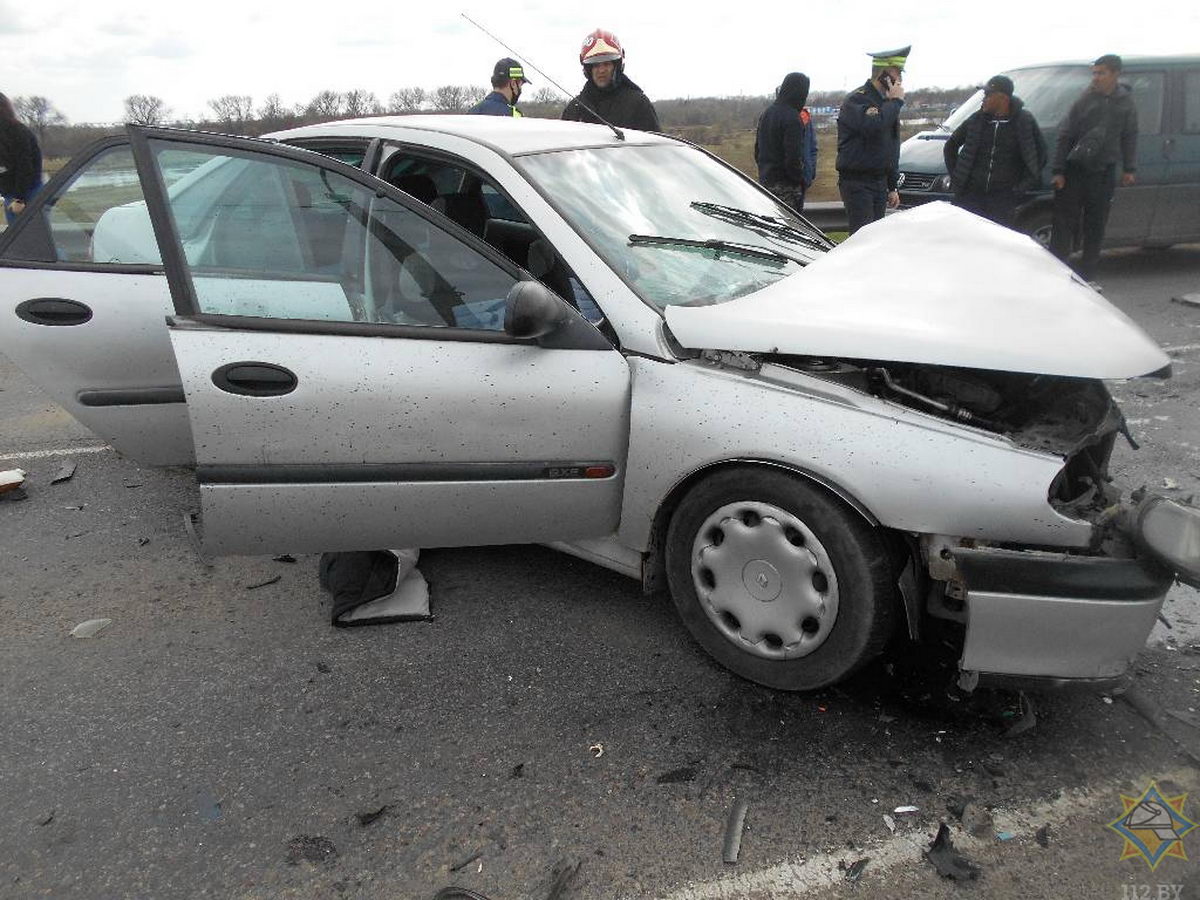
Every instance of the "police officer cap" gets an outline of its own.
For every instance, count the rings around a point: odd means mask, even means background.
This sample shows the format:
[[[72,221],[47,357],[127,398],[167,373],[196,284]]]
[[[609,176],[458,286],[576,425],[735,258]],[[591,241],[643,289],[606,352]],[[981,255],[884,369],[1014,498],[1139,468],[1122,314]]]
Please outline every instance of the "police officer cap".
[[[873,58],[873,65],[881,67],[889,67],[904,68],[907,57],[911,50],[911,45],[891,50],[874,52],[870,52],[867,54]]]
[[[531,83],[529,79],[524,76],[522,64],[516,60],[511,58],[502,58],[494,65],[493,75],[510,79],[519,80],[526,83]]]

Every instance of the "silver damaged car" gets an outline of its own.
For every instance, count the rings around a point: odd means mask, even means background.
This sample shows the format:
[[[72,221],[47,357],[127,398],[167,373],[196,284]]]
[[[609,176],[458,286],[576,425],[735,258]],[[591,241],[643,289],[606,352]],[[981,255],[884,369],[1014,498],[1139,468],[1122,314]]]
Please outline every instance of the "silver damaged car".
[[[1140,329],[1029,239],[939,203],[872,224],[838,247],[750,180],[701,149],[665,136],[572,123],[487,117],[418,116],[325,123],[258,140],[144,127],[98,143],[63,170],[0,241],[0,349],[67,410],[121,452],[150,465],[194,465],[208,552],[246,554],[542,542],[669,591],[687,629],[714,658],[745,678],[780,689],[814,689],[847,677],[900,633],[920,641],[936,618],[961,635],[961,681],[1107,682],[1121,677],[1144,643],[1173,580],[1200,580],[1200,521],[1195,510],[1156,496],[1123,497],[1106,473],[1111,449],[1127,430],[1103,380],[1169,375],[1169,359]]]

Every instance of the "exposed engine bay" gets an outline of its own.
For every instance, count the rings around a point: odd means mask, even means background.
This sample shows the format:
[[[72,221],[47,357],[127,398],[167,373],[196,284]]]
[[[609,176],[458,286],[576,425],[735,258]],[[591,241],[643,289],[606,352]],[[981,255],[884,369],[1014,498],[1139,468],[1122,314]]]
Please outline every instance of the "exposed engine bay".
[[[1106,505],[1107,466],[1117,434],[1128,434],[1125,419],[1101,380],[1034,374],[989,371],[916,364],[854,360],[834,360],[794,356],[776,356],[763,359],[824,379],[844,384],[885,400],[980,429],[1004,435],[1020,446],[1064,456],[1068,464],[1052,490],[1051,501],[1064,504]]]

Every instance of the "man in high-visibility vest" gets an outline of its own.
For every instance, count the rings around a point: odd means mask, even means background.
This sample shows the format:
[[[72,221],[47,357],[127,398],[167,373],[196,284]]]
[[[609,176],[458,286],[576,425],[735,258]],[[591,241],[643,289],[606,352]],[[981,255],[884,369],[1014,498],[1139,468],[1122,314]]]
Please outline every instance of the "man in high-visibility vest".
[[[522,113],[516,107],[524,84],[529,83],[523,72],[523,67],[517,60],[510,58],[503,58],[496,63],[491,80],[493,91],[468,112],[472,114],[517,117],[521,117]]]

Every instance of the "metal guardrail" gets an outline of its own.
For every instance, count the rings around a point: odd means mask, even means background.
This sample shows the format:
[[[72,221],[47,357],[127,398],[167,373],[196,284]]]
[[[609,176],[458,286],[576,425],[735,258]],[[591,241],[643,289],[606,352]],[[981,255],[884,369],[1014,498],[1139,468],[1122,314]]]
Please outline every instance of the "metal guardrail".
[[[825,201],[823,202],[806,202],[803,214],[811,223],[825,232],[838,231],[846,231],[848,227],[847,217],[843,203],[839,201]]]

